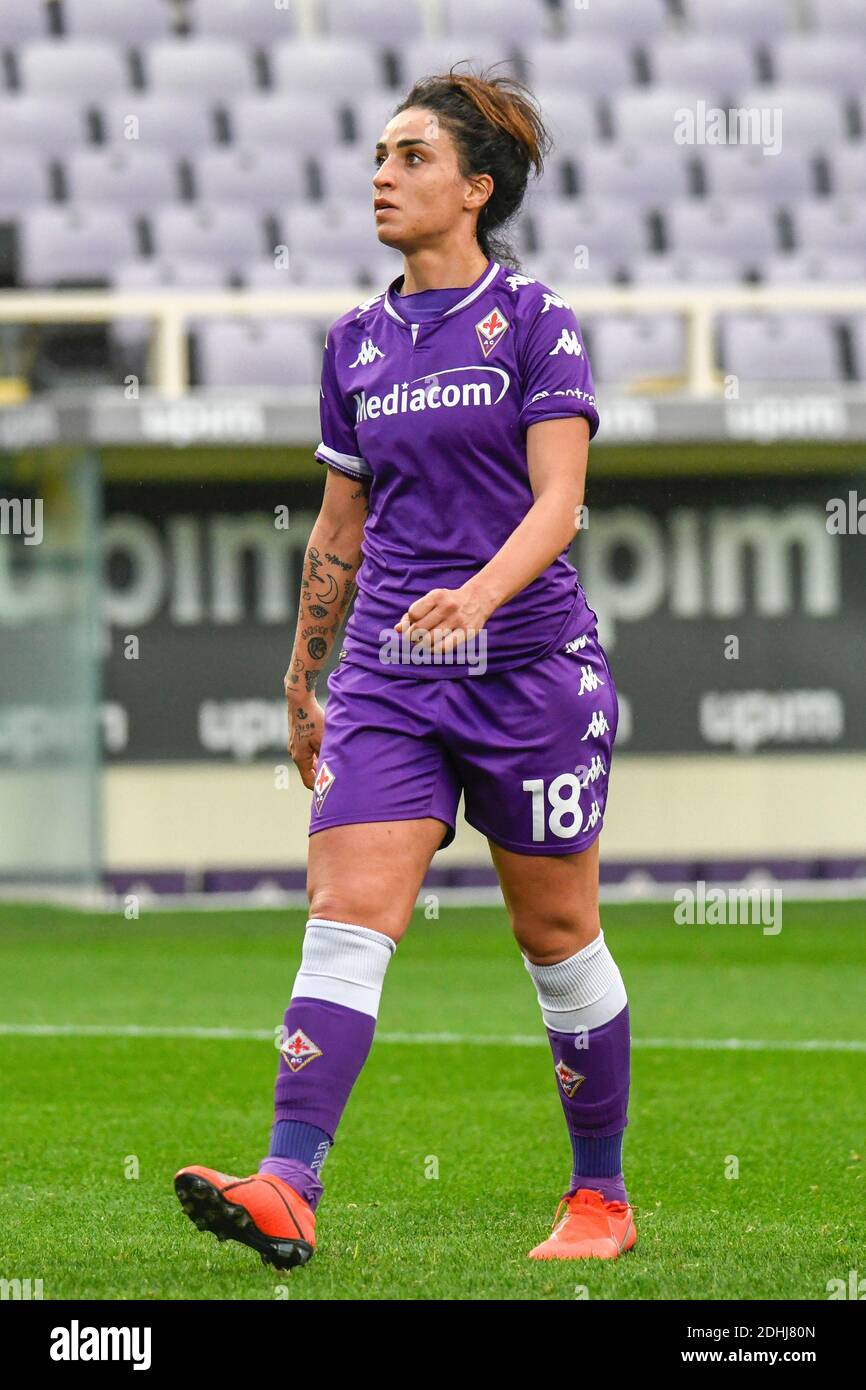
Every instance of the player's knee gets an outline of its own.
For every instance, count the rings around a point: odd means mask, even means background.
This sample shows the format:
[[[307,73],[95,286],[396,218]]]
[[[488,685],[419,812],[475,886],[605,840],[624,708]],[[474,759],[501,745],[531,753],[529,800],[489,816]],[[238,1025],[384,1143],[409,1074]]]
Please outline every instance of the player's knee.
[[[547,912],[531,909],[512,912],[512,930],[520,950],[535,963],[542,964],[552,963],[562,960],[588,945],[599,934],[600,922],[598,908],[594,906],[586,909],[576,908],[565,910],[558,907]]]
[[[347,923],[364,927],[387,935],[395,941],[399,941],[409,923],[401,920],[398,913],[388,904],[371,902],[368,895],[355,895],[349,890],[320,889],[312,891],[309,896],[309,918]]]

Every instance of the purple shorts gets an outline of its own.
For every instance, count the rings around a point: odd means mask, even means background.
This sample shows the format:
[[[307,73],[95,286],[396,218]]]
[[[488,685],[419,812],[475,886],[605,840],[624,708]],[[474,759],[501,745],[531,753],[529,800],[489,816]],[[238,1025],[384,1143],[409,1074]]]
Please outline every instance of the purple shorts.
[[[434,817],[449,827],[440,848],[454,840],[456,813],[463,792],[465,820],[497,845],[522,854],[569,854],[585,850],[600,834],[605,810],[613,744],[618,721],[618,698],[606,656],[594,628],[532,665],[447,679],[381,674],[344,660],[329,676],[324,733],[310,815],[309,833],[335,825]]]

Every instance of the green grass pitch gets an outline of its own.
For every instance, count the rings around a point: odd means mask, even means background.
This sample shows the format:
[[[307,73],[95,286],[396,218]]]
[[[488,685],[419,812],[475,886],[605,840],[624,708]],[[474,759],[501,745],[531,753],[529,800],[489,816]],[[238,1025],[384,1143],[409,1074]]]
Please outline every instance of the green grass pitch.
[[[151,1299],[827,1299],[827,1281],[866,1275],[866,1050],[866,902],[786,903],[782,932],[764,936],[760,926],[675,926],[671,906],[605,906],[602,924],[629,991],[633,1041],[630,1117],[623,1165],[639,1231],[636,1249],[617,1261],[530,1262],[526,1252],[545,1236],[570,1173],[570,1150],[535,994],[501,909],[442,907],[436,922],[417,916],[389,966],[375,1044],[325,1165],[317,1253],[308,1266],[284,1275],[264,1267],[250,1249],[197,1231],[181,1211],[171,1186],[175,1169],[195,1161],[243,1176],[267,1153],[277,1055],[269,1039],[86,1035],[75,1026],[217,1028],[266,1033],[280,1026],[301,952],[304,912],[145,913],[140,921],[33,906],[0,907],[0,1060],[3,1076],[2,1277],[42,1279],[44,1298]],[[693,1044],[730,1039],[761,1041],[764,1049],[717,1049]],[[44,1035],[13,1031],[19,1025],[49,1025]],[[853,1048],[802,1047],[809,1042],[855,1043]]]

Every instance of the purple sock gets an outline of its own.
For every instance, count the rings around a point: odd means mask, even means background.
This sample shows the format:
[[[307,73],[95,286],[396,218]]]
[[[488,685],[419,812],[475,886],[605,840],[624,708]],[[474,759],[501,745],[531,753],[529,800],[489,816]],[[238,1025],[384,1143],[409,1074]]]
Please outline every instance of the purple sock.
[[[627,1201],[621,1159],[623,1135],[628,1123],[627,1110],[630,1082],[630,1045],[629,1012],[627,1004],[612,1020],[583,1034],[569,1034],[547,1029],[555,1066],[559,1093],[572,1144],[573,1166],[569,1196],[583,1186],[601,1191],[606,1200]]]

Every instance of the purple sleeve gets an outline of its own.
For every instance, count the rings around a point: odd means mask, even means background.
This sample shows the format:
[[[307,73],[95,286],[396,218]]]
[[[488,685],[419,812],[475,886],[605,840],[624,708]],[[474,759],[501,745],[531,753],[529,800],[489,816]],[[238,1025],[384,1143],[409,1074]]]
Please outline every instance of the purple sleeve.
[[[321,440],[315,452],[315,458],[336,468],[350,477],[372,477],[372,469],[360,454],[351,411],[340,390],[336,371],[334,334],[330,331],[324,348],[319,401]]]
[[[524,332],[520,361],[521,369],[522,407],[519,419],[522,430],[543,419],[580,415],[588,419],[592,439],[600,426],[591,370],[576,316],[570,306],[558,307],[552,296],[547,296],[537,307]]]

